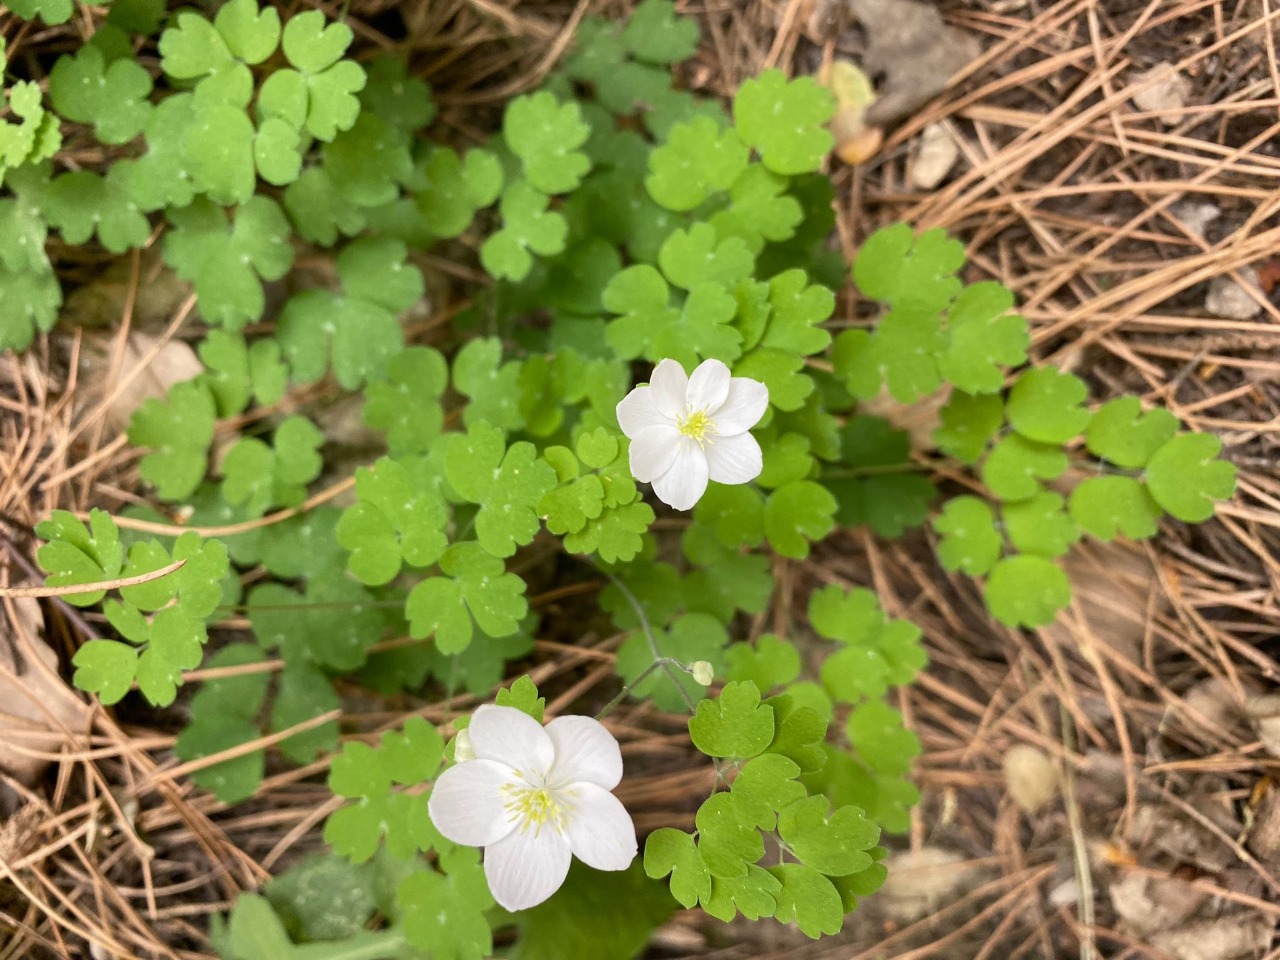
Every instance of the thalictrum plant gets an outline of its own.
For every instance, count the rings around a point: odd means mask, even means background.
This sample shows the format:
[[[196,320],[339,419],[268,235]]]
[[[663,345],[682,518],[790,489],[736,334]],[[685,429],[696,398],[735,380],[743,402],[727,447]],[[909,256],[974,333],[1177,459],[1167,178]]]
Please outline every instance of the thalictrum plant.
[[[873,592],[793,577],[793,602],[762,635],[747,626],[777,603],[771,571],[853,527],[935,543],[937,581],[980,592],[993,618],[1015,630],[1048,625],[1072,598],[1062,560],[1080,540],[1154,537],[1165,520],[1204,522],[1235,485],[1218,438],[1184,431],[1173,415],[1126,396],[1098,405],[1081,375],[1032,362],[1029,329],[1004,286],[962,281],[965,247],[942,232],[895,224],[866,236],[851,266],[831,247],[833,187],[824,172],[835,98],[813,79],[770,70],[745,82],[728,106],[683,90],[671,67],[695,52],[699,29],[668,0],[644,0],[625,24],[587,16],[564,62],[537,90],[513,99],[488,143],[454,143],[424,84],[395,56],[357,57],[351,27],[317,9],[290,13],[245,0],[167,14],[155,0],[117,0],[41,75],[6,74],[0,143],[0,348],[22,350],[57,323],[62,294],[45,242],[52,231],[80,265],[126,256],[150,243],[196,297],[182,330],[207,369],[138,407],[127,428],[147,506],[48,517],[38,558],[53,585],[96,584],[184,563],[177,573],[137,586],[69,595],[68,603],[102,608],[74,658],[74,684],[110,705],[130,695],[167,707],[196,666],[217,670],[195,688],[175,753],[201,763],[194,782],[229,805],[256,795],[270,762],[327,763],[335,805],[322,830],[330,849],[240,899],[210,935],[229,960],[489,956],[497,929],[514,928],[514,957],[630,958],[678,904],[721,920],[773,918],[815,938],[833,934],[885,878],[883,837],[909,829],[918,741],[893,703],[927,663],[919,629],[885,615]],[[638,839],[615,788],[650,762],[614,740],[657,710],[687,717],[686,762],[708,771],[690,830],[660,824]],[[572,644],[600,629],[622,634],[603,693],[546,700],[524,673],[537,637]],[[334,720],[348,695],[360,689],[431,707],[375,739]],[[885,396],[901,405],[936,398],[941,408],[932,443],[920,444],[861,404]],[[368,428],[355,463],[325,430],[332,402]],[[24,0],[10,10],[55,25],[72,16],[67,0]],[[637,701],[649,705],[615,728],[609,714]],[[449,289],[433,265],[462,257]],[[60,130],[75,138],[77,161],[62,162]],[[458,711],[459,693],[497,704]]]

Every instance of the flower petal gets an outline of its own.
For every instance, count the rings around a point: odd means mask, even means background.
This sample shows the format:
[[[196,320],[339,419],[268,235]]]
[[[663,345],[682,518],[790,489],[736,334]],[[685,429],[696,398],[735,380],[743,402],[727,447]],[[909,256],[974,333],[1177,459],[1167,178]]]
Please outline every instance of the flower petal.
[[[726,399],[720,408],[709,412],[719,435],[728,436],[744,433],[756,424],[764,414],[768,406],[768,389],[763,383],[747,378],[732,378]]]
[[[570,715],[556,718],[547,725],[546,730],[555,746],[557,756],[548,780],[553,783],[588,782],[611,791],[620,781],[624,770],[618,742],[603,724],[591,717]]]
[[[528,909],[548,899],[563,884],[571,862],[570,846],[566,838],[548,824],[541,829],[531,828],[515,831],[502,840],[485,848],[484,867],[490,890],[498,904],[510,911]]]
[[[473,760],[451,766],[437,778],[428,801],[428,811],[432,822],[440,833],[452,842],[468,846],[488,846],[502,839],[512,832],[516,823],[504,810],[502,788],[516,780],[513,770],[504,764],[489,760]]]
[[[678,510],[690,510],[706,491],[709,471],[707,460],[703,450],[693,440],[683,440],[674,462],[669,470],[652,481],[653,489],[660,500]]]
[[[545,773],[550,767],[555,757],[553,744],[540,723],[517,708],[487,704],[476,709],[468,729],[473,750],[477,758],[496,761],[507,765],[524,777]]]
[[[704,361],[695,369],[689,380],[686,396],[686,401],[690,409],[696,411],[712,411],[717,409],[725,402],[730,386],[730,370],[721,360],[712,358]]]
[[[635,388],[617,404],[616,413],[622,431],[626,436],[633,438],[646,428],[657,425],[674,425],[673,418],[665,415],[659,411],[655,404],[651,386],[640,386]]]
[[[668,422],[661,425],[648,427],[633,438],[629,450],[629,462],[632,475],[641,482],[650,482],[670,469],[680,449],[681,435],[675,426]]]
[[[569,845],[574,855],[594,869],[614,871],[623,870],[630,866],[638,851],[638,846],[633,822],[622,803],[610,792],[592,783],[579,783],[572,787],[572,811],[569,816],[566,831]]]
[[[659,411],[666,416],[673,419],[683,414],[686,408],[688,379],[683,367],[677,360],[667,358],[659,362],[650,377],[651,398]]]
[[[762,451],[756,439],[748,432],[731,436],[717,437],[704,448],[709,468],[710,479],[724,484],[740,484],[755,479],[762,471]]]

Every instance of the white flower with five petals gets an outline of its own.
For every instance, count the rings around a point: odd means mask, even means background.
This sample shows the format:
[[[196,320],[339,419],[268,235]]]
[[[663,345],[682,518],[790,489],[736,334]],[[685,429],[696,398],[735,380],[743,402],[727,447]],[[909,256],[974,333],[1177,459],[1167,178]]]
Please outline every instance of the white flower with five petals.
[[[666,358],[656,365],[648,385],[636,387],[617,406],[617,418],[624,434],[630,438],[630,469],[637,481],[651,482],[658,499],[678,510],[690,510],[704,494],[709,479],[726,484],[745,484],[759,475],[763,466],[760,446],[748,431],[763,417],[768,405],[768,387],[750,378],[731,377],[727,365],[716,359],[705,360],[688,377],[679,362]]]
[[[485,705],[476,709],[467,732],[473,758],[453,765],[438,777],[428,802],[429,814],[438,832],[455,843],[484,848],[484,869],[494,899],[508,911],[528,909],[548,899],[564,881],[573,855],[598,870],[619,871],[629,867],[638,852],[634,823],[620,801],[611,792],[622,777],[622,759],[617,741],[600,722],[585,716],[561,716],[544,727],[522,711],[507,706]]]

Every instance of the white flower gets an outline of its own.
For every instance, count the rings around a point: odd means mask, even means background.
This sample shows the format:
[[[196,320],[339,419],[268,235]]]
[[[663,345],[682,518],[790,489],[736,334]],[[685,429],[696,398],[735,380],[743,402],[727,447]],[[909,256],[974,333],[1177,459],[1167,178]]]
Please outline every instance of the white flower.
[[[638,852],[633,821],[619,800],[610,792],[622,778],[622,761],[618,742],[601,723],[586,716],[561,716],[544,727],[520,710],[507,706],[483,705],[476,710],[467,732],[475,758],[453,765],[438,777],[429,800],[429,814],[437,830],[457,844],[484,847],[484,869],[494,899],[508,911],[527,909],[548,899],[563,884],[573,855],[595,869],[613,871],[626,870]]]
[[[727,484],[744,484],[759,475],[763,466],[759,444],[747,431],[759,421],[768,407],[768,387],[750,378],[732,378],[726,364],[712,358],[701,363],[689,377],[677,360],[664,359],[656,365],[648,385],[636,387],[616,407],[621,430],[631,439],[630,468],[635,479],[651,483],[658,498],[677,510],[690,510],[706,491],[708,479]]]

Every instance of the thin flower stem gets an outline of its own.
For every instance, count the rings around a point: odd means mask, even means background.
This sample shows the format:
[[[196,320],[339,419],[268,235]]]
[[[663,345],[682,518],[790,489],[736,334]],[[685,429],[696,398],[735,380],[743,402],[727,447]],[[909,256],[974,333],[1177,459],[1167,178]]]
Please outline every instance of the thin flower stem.
[[[654,666],[661,666],[685,702],[691,715],[696,711],[695,703],[677,676],[673,664],[677,662],[665,657],[658,647],[646,614],[636,597],[620,580],[605,571],[604,575],[614,584],[630,605],[636,614],[654,660]]]
[[[595,719],[602,720],[628,695],[652,673],[665,666],[681,669],[691,674],[691,668],[681,662],[668,657],[662,656],[655,660],[643,670],[632,683],[624,685],[617,695],[598,712]]]

